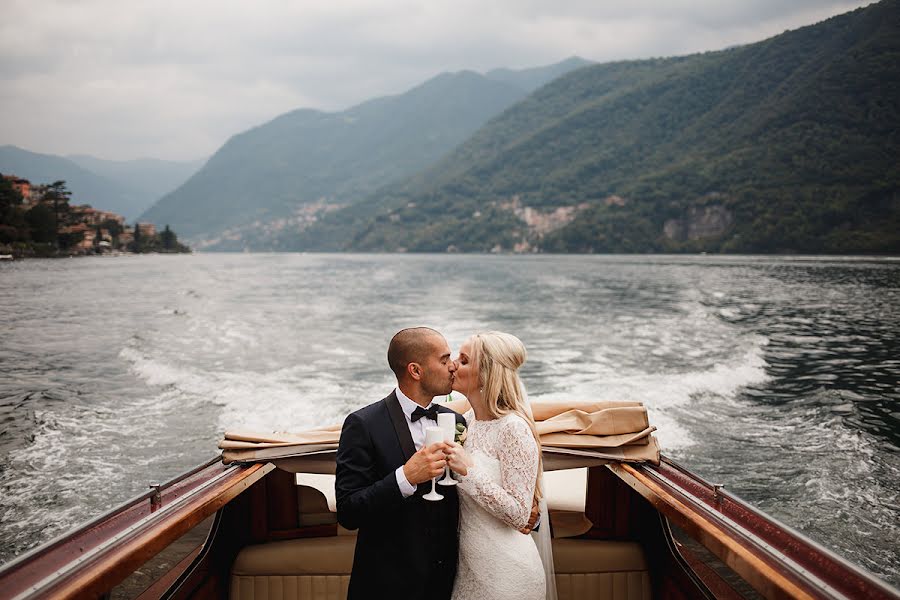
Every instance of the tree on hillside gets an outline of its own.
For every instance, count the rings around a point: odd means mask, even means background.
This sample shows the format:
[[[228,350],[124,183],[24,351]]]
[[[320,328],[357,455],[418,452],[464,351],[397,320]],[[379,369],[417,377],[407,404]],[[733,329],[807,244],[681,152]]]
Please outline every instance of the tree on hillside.
[[[22,196],[14,186],[0,174],[0,243],[8,243],[27,239],[27,227],[24,222],[23,213],[21,208]]]
[[[140,224],[136,222],[134,226],[134,232],[132,246],[132,251],[138,254],[141,250],[142,244],[142,239],[140,229]]]
[[[11,208],[21,205],[23,200],[21,195],[17,189],[13,186],[11,182],[6,179],[0,173],[0,223],[4,223],[3,218]]]
[[[73,247],[80,243],[84,240],[84,231],[70,231],[68,232],[60,232],[58,235],[59,248],[65,250]]]
[[[51,204],[54,217],[54,225],[56,232],[56,241],[57,248],[61,247],[61,242],[59,234],[60,227],[67,222],[66,216],[68,215],[70,208],[68,203],[72,193],[67,189],[65,180],[57,180],[48,186],[43,196],[42,202]]]
[[[172,231],[167,223],[163,231],[160,235],[162,246],[165,251],[170,251],[176,248],[177,242],[176,234]]]
[[[25,213],[25,220],[29,228],[31,240],[38,243],[54,244],[58,244],[58,239],[55,216],[51,207],[43,204],[38,204]]]

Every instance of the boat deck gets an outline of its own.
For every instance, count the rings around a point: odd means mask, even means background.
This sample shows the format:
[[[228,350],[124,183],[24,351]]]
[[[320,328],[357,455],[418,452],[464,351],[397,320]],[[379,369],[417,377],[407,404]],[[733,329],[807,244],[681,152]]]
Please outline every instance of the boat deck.
[[[333,452],[319,452],[308,457],[294,456],[280,464],[266,463],[224,465],[216,458],[147,492],[0,568],[0,589],[10,598],[134,597],[141,590],[140,598],[268,598],[256,589],[280,578],[274,585],[298,584],[331,568],[336,579],[326,585],[340,598],[347,580],[355,537],[337,526],[328,474],[333,472]],[[900,598],[897,590],[759,511],[719,486],[712,485],[667,458],[658,466],[601,461],[582,456],[563,455],[544,448],[549,487],[566,488],[566,497],[552,514],[561,598],[619,597],[824,598]],[[274,556],[294,556],[281,572],[273,572]],[[174,559],[146,564],[166,548]],[[587,474],[576,483],[566,478],[575,468]],[[627,590],[610,596],[589,591],[602,589]],[[624,579],[606,575],[615,572],[632,573]],[[318,545],[338,554],[316,553]],[[332,568],[323,563],[323,555],[334,561]],[[319,474],[302,476],[298,485],[296,472]],[[127,590],[119,584],[128,579]]]

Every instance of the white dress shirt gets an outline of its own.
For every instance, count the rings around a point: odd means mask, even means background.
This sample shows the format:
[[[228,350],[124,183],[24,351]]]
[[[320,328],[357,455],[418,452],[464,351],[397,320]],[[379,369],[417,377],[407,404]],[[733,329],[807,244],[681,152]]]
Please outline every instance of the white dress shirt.
[[[417,452],[424,445],[425,437],[425,428],[431,426],[437,426],[437,421],[427,417],[423,417],[412,423],[411,417],[414,410],[421,406],[409,398],[397,387],[395,391],[411,434]],[[404,498],[413,495],[416,490],[416,486],[408,482],[403,470],[403,464],[395,472],[396,477],[400,491]],[[424,408],[429,409],[433,404],[433,402]]]

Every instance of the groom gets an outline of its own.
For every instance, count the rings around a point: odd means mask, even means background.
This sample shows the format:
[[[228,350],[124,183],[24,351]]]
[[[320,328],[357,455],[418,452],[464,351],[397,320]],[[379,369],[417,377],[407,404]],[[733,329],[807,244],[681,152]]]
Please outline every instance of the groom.
[[[359,529],[348,593],[348,600],[379,597],[415,600],[450,599],[457,567],[458,499],[455,487],[442,487],[443,500],[430,502],[421,497],[431,489],[431,479],[441,474],[446,463],[445,452],[451,448],[446,442],[424,447],[426,426],[437,426],[437,412],[454,412],[432,402],[433,397],[449,395],[457,366],[450,359],[450,349],[444,337],[433,329],[418,327],[401,330],[391,340],[388,351],[388,362],[397,379],[397,388],[385,398],[350,414],[344,422],[336,458],[336,493],[338,522],[347,529]],[[456,414],[456,422],[465,424],[463,417]]]

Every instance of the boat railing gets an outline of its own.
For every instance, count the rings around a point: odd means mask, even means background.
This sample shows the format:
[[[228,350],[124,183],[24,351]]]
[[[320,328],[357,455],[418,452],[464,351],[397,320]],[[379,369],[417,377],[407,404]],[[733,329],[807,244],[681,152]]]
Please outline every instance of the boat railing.
[[[589,466],[592,473],[611,473],[642,497],[663,517],[668,529],[681,531],[722,562],[765,598],[900,598],[898,590],[752,506],[719,485],[711,484],[665,456],[659,465],[598,461],[581,456],[559,456],[552,452],[544,458],[560,468]],[[277,468],[272,463],[236,464],[224,465],[218,457],[131,499],[0,568],[0,588],[5,598],[100,597],[121,583],[145,563],[203,522]],[[325,472],[320,455],[307,456],[303,472]],[[695,565],[698,557],[688,558],[689,548],[679,548],[675,537],[674,551],[681,553],[684,560]]]
[[[644,464],[614,463],[608,466],[616,475],[647,500],[668,519],[709,550],[766,598],[900,598],[899,591],[795,530],[753,507],[719,485],[710,483],[670,459],[663,457],[659,466]]]
[[[240,465],[223,465],[217,457],[205,463],[123,503],[118,506],[0,567],[0,582],[5,596],[17,600],[46,597],[83,597],[100,596],[125,578],[152,556],[219,509],[274,468],[272,464]]]

